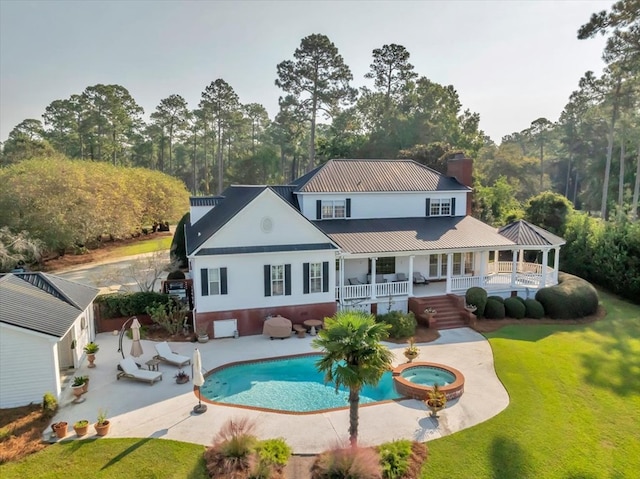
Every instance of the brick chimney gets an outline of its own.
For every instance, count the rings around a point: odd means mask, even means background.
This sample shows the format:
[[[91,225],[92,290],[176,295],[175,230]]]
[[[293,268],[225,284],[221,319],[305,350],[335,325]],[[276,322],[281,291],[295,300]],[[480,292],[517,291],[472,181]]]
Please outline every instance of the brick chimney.
[[[464,153],[456,153],[454,157],[448,160],[447,165],[447,175],[454,178],[462,184],[471,188],[473,184],[473,159],[465,157]],[[467,196],[467,200],[466,215],[472,215],[472,195],[470,192]]]

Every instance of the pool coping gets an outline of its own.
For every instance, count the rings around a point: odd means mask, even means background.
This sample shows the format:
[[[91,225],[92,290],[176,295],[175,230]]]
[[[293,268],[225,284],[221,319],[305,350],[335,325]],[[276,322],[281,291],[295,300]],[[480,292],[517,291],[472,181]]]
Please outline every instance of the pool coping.
[[[231,403],[227,403],[213,400],[199,395],[198,387],[194,386],[193,390],[196,397],[203,402],[214,405],[279,414],[290,415],[309,415],[318,414],[349,409],[349,404],[344,406],[322,409],[318,409],[311,411],[291,411]],[[208,371],[204,375],[205,379],[216,372],[232,367],[249,363],[257,363],[286,360],[286,359],[293,358],[316,356],[322,356],[321,352],[306,353],[246,360],[230,362],[219,366]],[[367,407],[406,400],[411,398],[404,395],[398,398],[364,403],[359,403],[359,407]],[[393,374],[394,368],[389,368],[389,372]]]

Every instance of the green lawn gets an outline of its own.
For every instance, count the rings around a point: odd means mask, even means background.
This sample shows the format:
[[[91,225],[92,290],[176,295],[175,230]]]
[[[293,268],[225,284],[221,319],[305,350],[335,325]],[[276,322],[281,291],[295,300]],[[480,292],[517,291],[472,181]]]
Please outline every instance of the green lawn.
[[[129,245],[120,247],[113,251],[109,256],[112,257],[122,257],[154,252],[159,251],[169,250],[172,242],[172,236],[165,236],[161,238],[154,238],[137,242]]]
[[[470,478],[582,478],[626,478],[639,477],[640,465],[640,308],[601,292],[603,303],[609,314],[601,321],[583,326],[543,325],[532,327],[511,326],[487,335],[493,348],[497,373],[510,395],[510,404],[506,410],[491,420],[470,429],[429,443],[430,453],[425,477]]]
[[[507,409],[493,419],[474,427],[429,443],[429,461],[423,478],[490,478],[495,479],[560,478],[564,479],[635,478],[640,469],[640,308],[601,292],[602,301],[609,314],[603,321],[581,326],[562,325],[510,326],[488,335],[494,352],[497,372],[509,393],[511,401]],[[1,479],[89,477],[133,477],[131,471],[138,478],[205,478],[201,446],[157,439],[104,439],[98,440],[74,441],[53,446],[20,462],[0,466]]]

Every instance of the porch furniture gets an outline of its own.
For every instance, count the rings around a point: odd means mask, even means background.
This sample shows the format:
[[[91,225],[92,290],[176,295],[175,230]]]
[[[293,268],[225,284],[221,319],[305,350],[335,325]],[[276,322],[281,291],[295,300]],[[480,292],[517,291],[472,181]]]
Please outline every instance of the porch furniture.
[[[272,341],[275,338],[285,339],[291,336],[292,330],[292,324],[291,320],[281,316],[272,316],[274,317],[269,317],[264,321],[263,328],[263,335],[269,336]]]
[[[293,329],[296,333],[297,337],[302,338],[306,337],[307,329],[303,325],[297,324],[293,324]]]
[[[170,347],[167,342],[162,342],[154,345],[158,354],[152,358],[162,361],[181,367],[187,365],[191,363],[190,357],[180,355],[171,351]]]
[[[387,281],[382,274],[376,274],[376,275],[375,279],[377,284],[379,284],[386,283]],[[367,280],[370,285],[371,283],[371,275],[367,275]]]
[[[398,273],[397,272],[395,281],[397,282],[408,281],[408,280],[405,274],[403,273]]]
[[[123,377],[140,381],[147,382],[152,385],[157,381],[162,380],[162,373],[160,372],[150,371],[139,368],[131,356],[120,361],[119,365],[122,370],[117,373],[117,380]]]
[[[362,283],[358,278],[348,278],[348,281],[349,285],[362,285],[366,283]]]
[[[158,371],[159,369],[159,363],[162,362],[158,359],[150,359],[145,363],[149,371]]]
[[[419,272],[414,272],[413,275],[413,283],[416,284],[428,284],[428,280]]]
[[[302,323],[309,328],[309,331],[312,336],[316,336],[316,330],[322,327],[323,325],[323,321],[315,319],[308,319],[310,320],[306,320]]]

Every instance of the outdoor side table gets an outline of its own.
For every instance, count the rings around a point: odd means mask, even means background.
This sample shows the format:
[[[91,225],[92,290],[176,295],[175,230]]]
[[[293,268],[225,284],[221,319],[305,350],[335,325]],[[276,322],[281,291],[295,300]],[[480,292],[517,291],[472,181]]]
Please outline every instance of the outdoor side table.
[[[159,365],[161,361],[158,359],[150,359],[145,363],[150,371],[158,371],[159,369]]]
[[[316,329],[321,328],[323,324],[324,323],[320,320],[314,319],[311,319],[303,321],[303,323],[306,327],[310,328],[309,332],[311,336],[315,336],[316,334]]]

